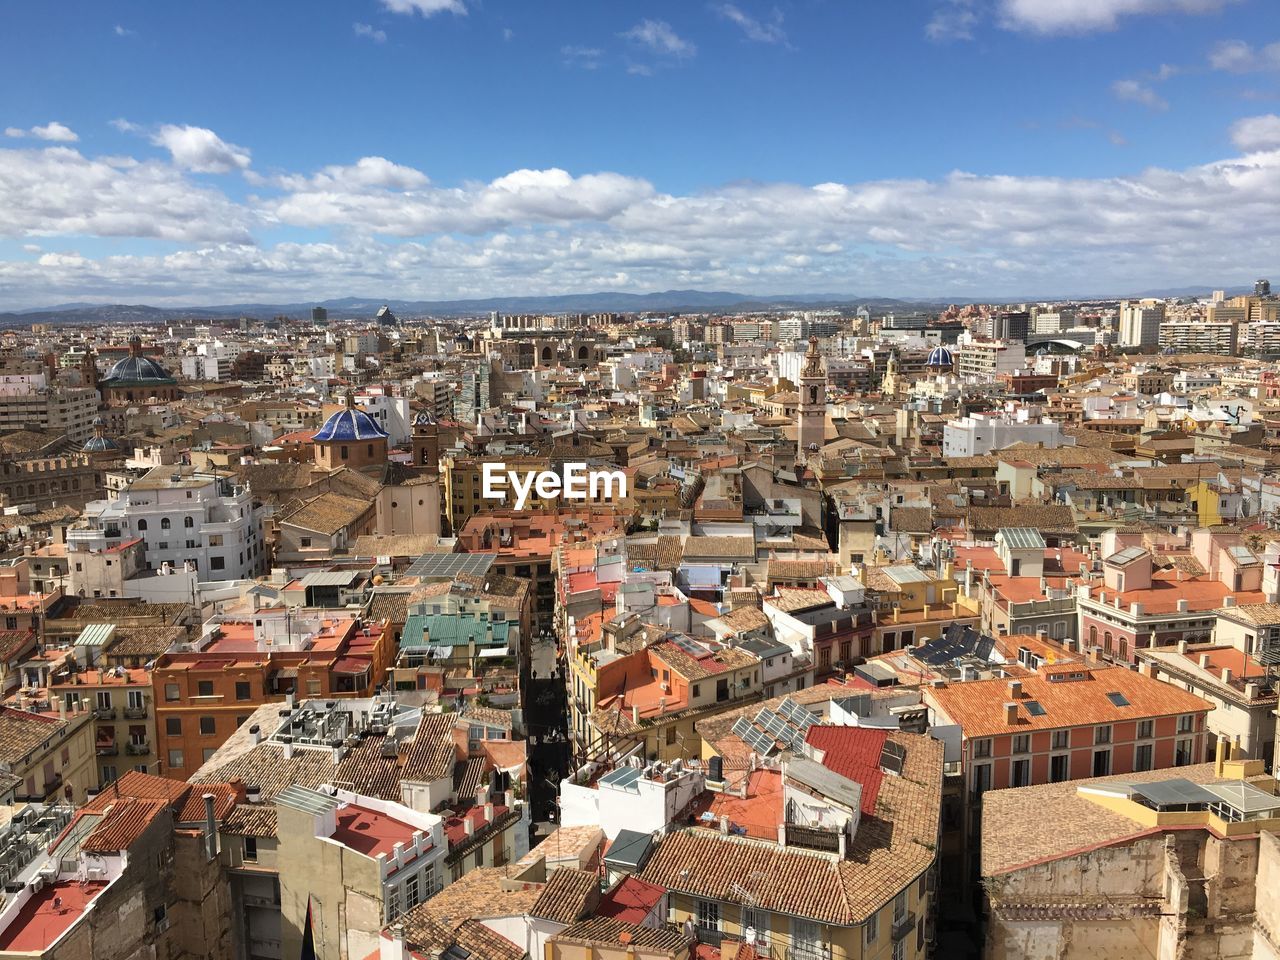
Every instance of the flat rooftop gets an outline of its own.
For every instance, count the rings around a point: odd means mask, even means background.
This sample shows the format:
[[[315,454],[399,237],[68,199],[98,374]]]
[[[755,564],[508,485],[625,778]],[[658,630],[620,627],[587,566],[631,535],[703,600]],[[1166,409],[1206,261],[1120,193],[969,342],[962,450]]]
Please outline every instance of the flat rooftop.
[[[47,885],[28,900],[0,934],[0,951],[20,953],[40,953],[46,950],[82,916],[86,908],[107,885],[102,882],[63,881]]]
[[[349,848],[372,858],[376,858],[380,854],[392,855],[396,843],[410,845],[417,828],[378,811],[352,804],[338,810],[336,816],[337,825],[330,838]]]

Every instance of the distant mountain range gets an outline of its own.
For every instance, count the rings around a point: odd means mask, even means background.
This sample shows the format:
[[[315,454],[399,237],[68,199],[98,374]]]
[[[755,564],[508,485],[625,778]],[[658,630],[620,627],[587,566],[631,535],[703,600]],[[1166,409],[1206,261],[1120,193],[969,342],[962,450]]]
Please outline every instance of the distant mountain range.
[[[206,320],[246,317],[264,318],[280,315],[305,318],[314,306],[326,307],[332,319],[369,318],[384,304],[397,314],[407,317],[435,316],[450,317],[483,315],[493,311],[505,313],[553,313],[747,311],[866,307],[873,312],[908,311],[940,307],[953,302],[985,302],[1000,303],[1064,300],[1113,299],[1117,296],[1082,297],[1078,296],[974,298],[912,298],[864,297],[848,294],[785,294],[761,296],[724,291],[673,290],[643,294],[604,292],[581,294],[432,301],[350,297],[299,303],[246,303],[161,307],[147,305],[71,303],[0,313],[0,325],[7,326],[48,323],[156,324],[185,319]],[[1211,286],[1123,294],[1129,297],[1193,297],[1209,294]],[[1228,294],[1251,292],[1252,287],[1229,288]]]

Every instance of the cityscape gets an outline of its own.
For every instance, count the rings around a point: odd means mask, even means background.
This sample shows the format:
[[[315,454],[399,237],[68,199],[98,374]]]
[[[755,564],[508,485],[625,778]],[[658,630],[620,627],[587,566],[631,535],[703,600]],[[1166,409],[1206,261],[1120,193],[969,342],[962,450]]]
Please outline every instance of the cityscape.
[[[1271,0],[919,0],[915,3],[405,0],[198,4],[78,0],[0,12],[0,960],[1276,960],[1280,951],[1280,298],[1280,11]]]

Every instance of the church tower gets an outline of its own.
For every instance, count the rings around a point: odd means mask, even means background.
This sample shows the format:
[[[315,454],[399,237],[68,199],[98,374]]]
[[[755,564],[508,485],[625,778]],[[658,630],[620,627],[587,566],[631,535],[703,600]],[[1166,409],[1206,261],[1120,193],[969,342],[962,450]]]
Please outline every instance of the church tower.
[[[811,336],[801,370],[799,381],[799,400],[797,408],[797,462],[804,462],[812,452],[821,447],[825,439],[827,374],[826,362],[819,351],[817,336]]]

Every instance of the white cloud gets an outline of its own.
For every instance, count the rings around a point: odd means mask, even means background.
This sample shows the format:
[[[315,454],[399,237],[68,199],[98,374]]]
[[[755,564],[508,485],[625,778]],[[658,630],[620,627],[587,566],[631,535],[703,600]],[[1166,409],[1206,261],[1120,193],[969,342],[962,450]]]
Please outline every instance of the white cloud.
[[[683,59],[696,55],[696,47],[693,43],[681,38],[666,21],[645,19],[620,36],[636,43],[657,55]]]
[[[1000,11],[1002,22],[1007,28],[1045,34],[1060,33],[1077,33],[1115,29],[1122,18],[1138,15],[1169,14],[1203,14],[1217,11],[1237,0],[1000,0]]]
[[[200,173],[224,173],[247,169],[250,164],[250,150],[225,142],[209,129],[188,125],[165,124],[159,127],[150,137],[152,143],[169,151],[175,164],[184,169]]]
[[[945,42],[973,39],[973,30],[979,19],[978,14],[973,5],[973,0],[947,0],[937,8],[925,28],[926,37],[933,42]]]
[[[136,36],[136,31],[125,27],[119,24],[115,24],[113,32],[118,37]]]
[[[1131,79],[1122,79],[1113,83],[1111,89],[1114,96],[1121,100],[1136,103],[1153,110],[1163,111],[1168,109],[1169,104],[1148,85],[1140,81]]]
[[[166,164],[155,162],[122,164],[111,158],[87,158],[73,148],[59,146],[27,150],[0,149],[0,236],[17,237],[56,236],[85,236],[165,239],[181,242],[231,241],[251,244],[255,215],[215,190],[203,189]]]
[[[8,127],[3,131],[8,138],[30,138],[53,142],[76,142],[79,138],[75,132],[63,124],[53,120],[50,124],[34,126],[28,130],[15,127]]]
[[[562,61],[565,65],[577,67],[588,70],[596,70],[601,64],[601,59],[604,54],[602,49],[591,47],[567,45],[561,48]]]
[[[357,22],[353,24],[354,34],[359,37],[366,37],[372,40],[376,43],[384,43],[387,38],[385,31],[376,28],[369,24]]]
[[[1235,73],[1242,73],[1280,70],[1280,41],[1257,48],[1242,40],[1224,40],[1215,45],[1209,55],[1209,63],[1213,69]]]
[[[1275,114],[1263,115],[1240,119],[1233,124],[1230,131],[1232,142],[1243,151],[1268,150],[1280,148],[1280,117]]]
[[[1187,169],[1147,168],[1129,175],[1094,178],[1011,176],[960,171],[938,178],[811,184],[745,182],[677,194],[661,192],[642,179],[610,171],[582,174],[556,168],[516,170],[486,182],[434,184],[422,170],[379,156],[261,180],[256,197],[240,200],[183,172],[178,161],[85,156],[71,146],[0,150],[0,235],[35,248],[0,261],[0,290],[6,303],[35,305],[79,298],[178,303],[287,300],[391,289],[397,296],[431,298],[694,287],[763,292],[847,291],[851,294],[966,297],[1121,293],[1163,285],[1228,284],[1267,269],[1280,253],[1280,227],[1269,214],[1280,202],[1280,117],[1241,120],[1230,131],[1242,154]],[[280,227],[290,227],[291,242],[259,247],[253,241]],[[128,239],[159,239],[175,245],[170,251],[131,250]],[[105,256],[81,238],[121,238]],[[1238,238],[1241,221],[1256,225],[1246,245]]]
[[[712,8],[723,18],[737,25],[749,40],[771,44],[786,43],[787,38],[782,26],[783,16],[780,10],[774,9],[769,20],[765,21],[751,16],[732,3],[719,3]]]
[[[430,17],[438,13],[447,12],[457,15],[466,15],[468,11],[463,0],[381,0],[382,6],[389,11],[400,14],[419,14],[425,17]]]

